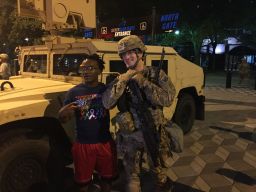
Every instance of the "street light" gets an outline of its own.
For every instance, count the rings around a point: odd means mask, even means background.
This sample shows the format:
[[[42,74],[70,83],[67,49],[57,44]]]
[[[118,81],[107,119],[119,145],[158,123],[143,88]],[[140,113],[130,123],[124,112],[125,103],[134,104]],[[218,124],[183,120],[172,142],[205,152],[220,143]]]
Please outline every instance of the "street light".
[[[29,38],[27,37],[24,39],[27,43],[28,46],[28,44]]]
[[[176,34],[174,35],[179,35],[180,33],[179,29],[178,31],[177,29],[174,33]]]

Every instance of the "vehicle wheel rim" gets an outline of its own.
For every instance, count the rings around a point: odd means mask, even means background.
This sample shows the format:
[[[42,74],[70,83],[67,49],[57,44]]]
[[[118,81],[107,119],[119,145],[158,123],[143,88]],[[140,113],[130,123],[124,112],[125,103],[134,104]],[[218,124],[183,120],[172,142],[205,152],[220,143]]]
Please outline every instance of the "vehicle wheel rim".
[[[42,164],[38,159],[33,156],[24,156],[16,158],[7,168],[4,173],[2,178],[1,185],[2,192],[14,192],[12,191],[19,192],[26,192],[29,188],[32,185],[40,181],[43,175],[43,169]]]

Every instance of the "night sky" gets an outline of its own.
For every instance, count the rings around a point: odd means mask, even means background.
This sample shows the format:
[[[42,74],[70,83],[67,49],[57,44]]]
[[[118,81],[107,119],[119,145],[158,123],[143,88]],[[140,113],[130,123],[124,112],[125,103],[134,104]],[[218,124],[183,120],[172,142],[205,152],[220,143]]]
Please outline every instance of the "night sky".
[[[157,14],[163,14],[174,11],[177,11],[181,13],[182,19],[191,24],[196,23],[204,18],[210,17],[214,17],[218,20],[227,20],[226,23],[231,22],[239,17],[245,17],[245,14],[250,14],[252,19],[256,17],[256,0],[129,0],[125,1],[113,0],[97,0],[97,14],[101,22],[103,22],[111,19],[122,18],[133,18],[146,16],[151,15],[152,11],[152,7],[155,6]]]

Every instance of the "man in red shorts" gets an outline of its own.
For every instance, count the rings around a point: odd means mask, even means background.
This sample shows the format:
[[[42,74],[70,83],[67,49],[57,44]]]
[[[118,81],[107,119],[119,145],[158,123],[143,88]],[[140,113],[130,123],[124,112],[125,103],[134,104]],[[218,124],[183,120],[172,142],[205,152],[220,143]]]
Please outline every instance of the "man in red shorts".
[[[100,59],[97,54],[89,55],[86,60],[84,60],[80,66],[82,71],[84,82],[72,88],[68,91],[64,102],[65,106],[60,109],[59,116],[60,121],[64,123],[71,119],[71,118],[75,113],[76,121],[76,139],[72,148],[72,152],[75,170],[75,180],[78,184],[81,192],[88,192],[88,187],[92,179],[93,171],[96,170],[100,177],[101,192],[111,192],[111,179],[116,176],[116,166],[117,160],[116,153],[116,149],[109,130],[109,111],[102,105],[102,94],[106,88],[104,84],[98,81],[98,75],[100,75],[104,68],[104,61]]]

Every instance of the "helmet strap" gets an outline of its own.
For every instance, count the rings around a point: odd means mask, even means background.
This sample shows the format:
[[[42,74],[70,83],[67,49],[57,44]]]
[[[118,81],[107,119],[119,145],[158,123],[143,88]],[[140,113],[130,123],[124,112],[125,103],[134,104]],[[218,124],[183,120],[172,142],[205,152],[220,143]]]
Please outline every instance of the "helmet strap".
[[[137,66],[141,58],[142,59],[141,57],[140,59],[138,54],[141,52],[137,49],[135,50],[136,52],[135,51],[137,60],[135,64],[132,66],[128,68],[131,69],[135,69]]]

